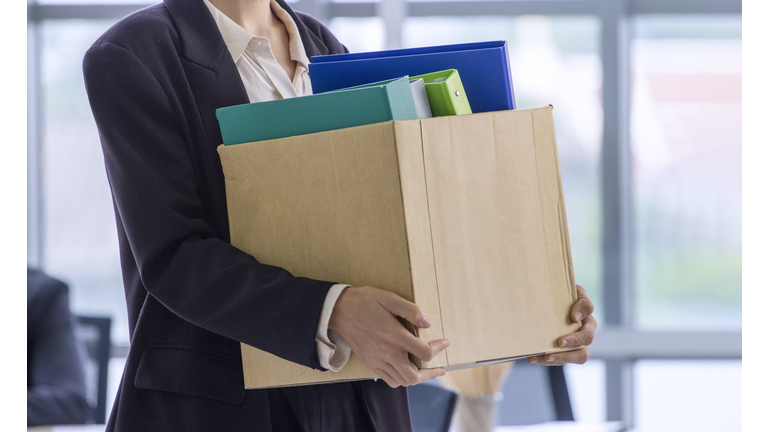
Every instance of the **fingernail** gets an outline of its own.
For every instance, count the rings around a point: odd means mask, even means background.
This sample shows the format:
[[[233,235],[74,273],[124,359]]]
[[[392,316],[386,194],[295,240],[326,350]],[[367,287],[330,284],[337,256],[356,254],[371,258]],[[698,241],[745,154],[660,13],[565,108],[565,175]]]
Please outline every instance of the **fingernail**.
[[[554,362],[555,360],[556,359],[552,356],[548,358],[547,361],[548,362]]]
[[[578,311],[575,315],[575,318],[576,322],[580,322],[582,319],[582,314],[579,312]]]
[[[431,326],[432,323],[431,322],[426,316],[424,316],[421,321],[420,324],[421,327],[427,327]]]
[[[534,364],[538,364],[539,363],[537,359],[532,359],[531,358],[530,363]]]
[[[569,340],[566,339],[562,340],[559,346],[562,347],[564,347],[568,345],[568,341]]]
[[[449,340],[445,340],[443,343],[443,348],[445,348],[449,347],[451,343],[450,342]]]
[[[442,376],[441,377],[445,375],[446,374],[445,370],[441,370],[438,375],[438,376]]]

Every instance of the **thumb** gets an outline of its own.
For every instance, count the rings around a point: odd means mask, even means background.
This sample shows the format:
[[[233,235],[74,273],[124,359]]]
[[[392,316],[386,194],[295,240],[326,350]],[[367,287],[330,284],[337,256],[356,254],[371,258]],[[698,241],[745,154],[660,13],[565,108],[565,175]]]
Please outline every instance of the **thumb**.
[[[422,369],[417,371],[419,382],[425,382],[435,378],[444,376],[446,372],[445,372],[444,368],[437,368],[433,369]]]
[[[427,328],[431,326],[431,322],[419,307],[415,304],[402,298],[395,294],[390,292],[386,292],[381,303],[389,312],[406,320],[417,327],[423,328]]]

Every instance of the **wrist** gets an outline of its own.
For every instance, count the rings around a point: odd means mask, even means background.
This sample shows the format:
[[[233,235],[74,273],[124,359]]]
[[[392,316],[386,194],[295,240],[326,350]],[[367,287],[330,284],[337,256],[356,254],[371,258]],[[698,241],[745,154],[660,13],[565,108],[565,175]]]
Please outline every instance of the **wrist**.
[[[343,327],[342,323],[343,319],[345,305],[348,299],[349,293],[352,287],[348,287],[341,292],[338,297],[333,308],[331,315],[328,322],[328,329],[336,332],[343,336],[343,332],[339,330]]]

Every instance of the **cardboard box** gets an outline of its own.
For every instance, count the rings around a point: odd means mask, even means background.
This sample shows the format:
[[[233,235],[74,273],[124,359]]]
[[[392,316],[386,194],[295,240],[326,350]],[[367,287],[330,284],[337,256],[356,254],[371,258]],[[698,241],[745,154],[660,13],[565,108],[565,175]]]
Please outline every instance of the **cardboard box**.
[[[579,328],[569,320],[570,307],[577,299],[551,107],[388,122],[248,144],[218,147],[225,176],[232,244],[256,257],[260,262],[280,266],[297,275],[359,286],[370,285],[391,291],[418,304],[434,324],[428,329],[418,329],[417,336],[428,342],[444,337],[451,340],[451,346],[429,362],[414,361],[421,368],[445,367],[452,369],[564,350],[555,346],[556,339]],[[243,363],[246,388],[262,388],[372,378],[376,376],[353,355],[340,373],[315,371],[243,344]]]

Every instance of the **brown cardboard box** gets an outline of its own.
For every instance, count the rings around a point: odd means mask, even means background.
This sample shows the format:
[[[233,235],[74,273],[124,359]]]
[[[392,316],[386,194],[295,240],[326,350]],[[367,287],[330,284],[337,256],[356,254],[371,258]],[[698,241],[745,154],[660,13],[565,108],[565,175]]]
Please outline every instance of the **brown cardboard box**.
[[[417,336],[428,342],[445,336],[452,345],[429,363],[414,359],[420,368],[444,367],[452,369],[558,351],[556,339],[579,328],[568,319],[576,294],[551,106],[544,108],[390,122],[255,143],[219,147],[225,177],[232,244],[264,263],[282,267],[297,275],[359,286],[370,285],[389,290],[419,305],[434,324],[428,329],[419,329]],[[340,373],[315,371],[243,344],[242,349],[246,389],[374,378],[374,374],[353,355]]]

